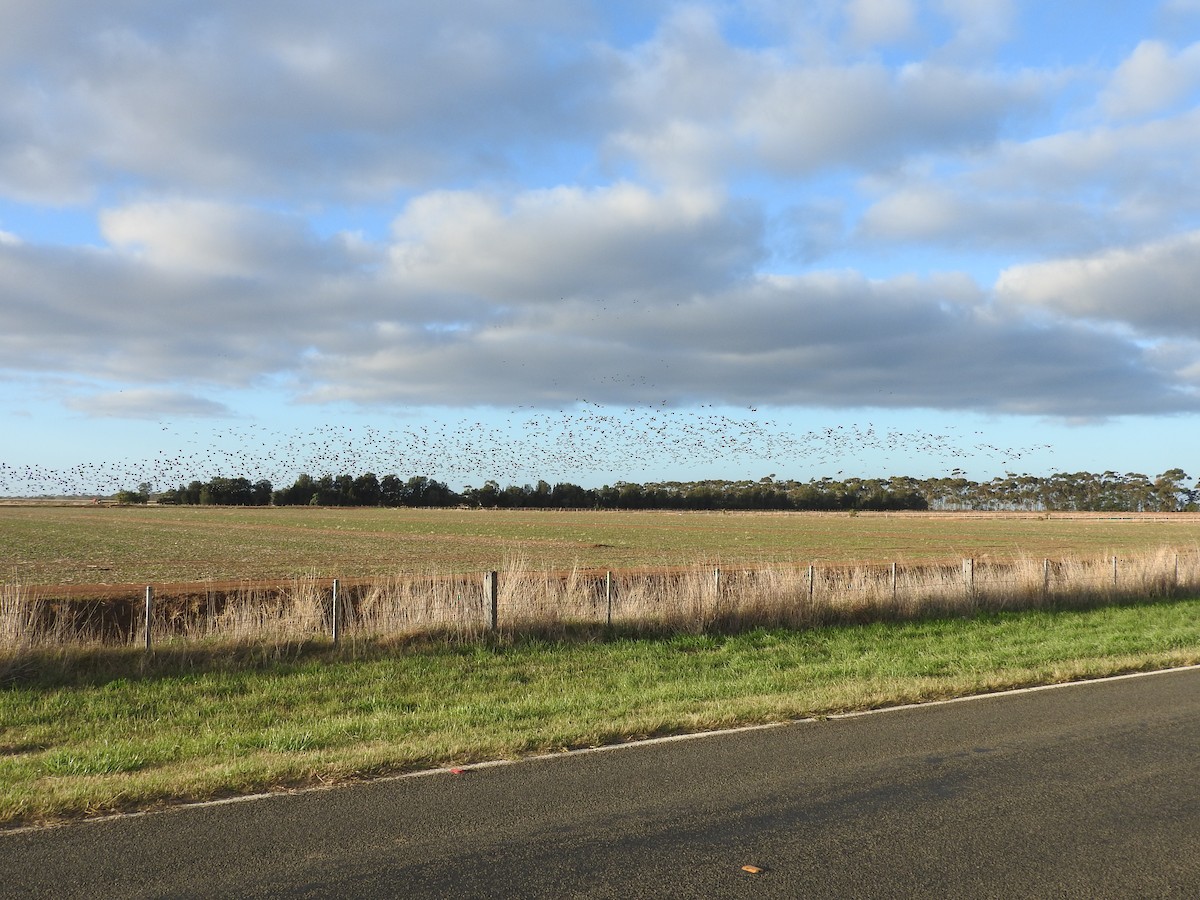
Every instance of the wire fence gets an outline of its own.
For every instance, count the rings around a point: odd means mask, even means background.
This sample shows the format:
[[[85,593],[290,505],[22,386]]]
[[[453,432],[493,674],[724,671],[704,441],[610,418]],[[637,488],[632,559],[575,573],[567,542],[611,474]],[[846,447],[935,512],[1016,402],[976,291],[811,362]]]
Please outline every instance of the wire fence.
[[[506,571],[464,575],[400,575],[348,581],[307,577],[284,583],[215,590],[200,584],[166,594],[149,584],[138,597],[89,600],[55,598],[52,591],[0,584],[0,650],[87,644],[139,646],[150,652],[166,644],[222,641],[284,643],[446,633],[468,638],[486,633],[552,632],[581,627],[630,628],[691,632],[743,629],[760,626],[810,627],[828,623],[883,621],[1005,610],[1082,606],[1200,594],[1200,551],[1161,550],[1151,554],[1058,559],[964,560],[955,565],[831,565],[709,566],[648,570],[543,572],[516,563]]]

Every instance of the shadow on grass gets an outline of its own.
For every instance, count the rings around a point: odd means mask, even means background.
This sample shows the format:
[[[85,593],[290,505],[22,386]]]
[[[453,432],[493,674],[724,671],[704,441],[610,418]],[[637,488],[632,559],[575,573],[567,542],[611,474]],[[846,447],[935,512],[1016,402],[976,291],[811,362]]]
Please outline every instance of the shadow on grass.
[[[99,686],[114,682],[233,672],[271,671],[282,675],[316,665],[378,660],[402,654],[473,655],[628,641],[653,641],[685,651],[698,640],[707,642],[755,632],[780,631],[793,633],[917,623],[1011,620],[1026,614],[1055,615],[1107,608],[1143,608],[1166,607],[1196,599],[1190,596],[1143,598],[1075,595],[1055,598],[1054,602],[1021,608],[982,605],[970,611],[929,608],[909,614],[894,608],[859,608],[841,613],[827,609],[798,623],[795,616],[718,616],[702,623],[627,622],[615,624],[558,622],[551,625],[525,624],[502,627],[496,631],[431,631],[402,635],[351,635],[336,646],[327,636],[286,642],[216,640],[166,643],[150,651],[134,646],[54,646],[27,648],[0,654],[0,688],[49,689],[76,686]]]

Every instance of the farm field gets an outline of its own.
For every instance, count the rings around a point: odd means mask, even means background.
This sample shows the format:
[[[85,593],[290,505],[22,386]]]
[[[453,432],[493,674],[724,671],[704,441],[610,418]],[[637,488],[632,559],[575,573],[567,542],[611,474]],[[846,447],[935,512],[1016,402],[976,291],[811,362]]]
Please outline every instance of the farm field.
[[[1057,557],[1144,552],[1164,547],[1192,550],[1200,547],[1200,514],[1154,514],[824,513],[763,513],[414,509],[150,507],[95,507],[0,504],[0,581],[45,585],[125,584],[295,578],[302,576],[347,578],[410,573],[458,573],[507,568],[515,559],[531,570],[612,569],[718,563],[729,565],[777,563],[914,563],[973,558]]]
[[[0,657],[0,828],[281,787],[312,785],[735,725],[774,721],[1126,672],[1200,663],[1200,602],[1195,593],[1200,516],[720,513],[74,507],[0,505],[0,577],[19,648]],[[357,607],[364,626],[338,646],[326,635],[324,613],[300,630],[158,634],[152,654],[139,648],[138,636],[100,647],[47,635],[21,644],[21,584],[73,585],[88,591],[109,584],[469,572],[524,569],[525,575],[501,580],[505,627],[498,631],[371,628],[367,603]],[[748,580],[728,582],[717,621],[711,572],[673,581],[669,597],[637,593],[638,568],[790,563],[843,564],[956,562],[963,556],[998,562],[1034,558],[1037,564],[990,600],[984,571],[965,594],[960,575],[901,583],[861,585],[822,576],[818,592],[795,571]],[[584,609],[596,595],[566,579],[549,610],[546,572],[575,566],[627,571],[616,593],[624,611],[614,629]],[[1090,558],[1101,577],[1064,563],[1046,583],[1040,558]],[[1119,592],[1103,560],[1111,553],[1128,559]],[[282,615],[303,616],[303,586]],[[257,595],[248,590],[238,602],[257,609]],[[559,623],[560,606],[576,628]]]

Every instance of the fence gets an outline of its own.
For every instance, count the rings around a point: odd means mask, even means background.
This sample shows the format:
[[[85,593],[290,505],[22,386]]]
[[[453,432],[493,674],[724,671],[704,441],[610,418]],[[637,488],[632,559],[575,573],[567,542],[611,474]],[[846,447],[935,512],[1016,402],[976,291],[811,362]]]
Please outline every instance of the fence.
[[[807,627],[838,621],[866,622],[943,615],[968,615],[978,611],[1094,604],[1200,592],[1200,552],[1182,553],[1169,550],[1141,556],[1049,560],[1021,559],[998,562],[964,559],[959,565],[775,565],[759,567],[702,566],[654,570],[540,572],[518,565],[503,573],[387,577],[348,582],[301,577],[286,584],[216,592],[199,585],[187,592],[158,597],[152,585],[136,600],[81,601],[56,599],[13,584],[0,586],[0,650],[85,643],[140,646],[149,651],[167,642],[216,640],[298,642],[324,637],[335,644],[351,638],[445,632],[469,637],[491,632],[515,633],[580,627],[630,627],[677,631],[733,630],[764,625]]]

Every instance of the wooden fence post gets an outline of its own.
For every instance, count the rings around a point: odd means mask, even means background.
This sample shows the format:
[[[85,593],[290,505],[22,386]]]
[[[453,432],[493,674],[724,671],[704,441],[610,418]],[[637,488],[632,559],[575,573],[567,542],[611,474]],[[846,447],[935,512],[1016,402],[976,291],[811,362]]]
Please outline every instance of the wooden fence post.
[[[613,592],[612,570],[606,572],[605,581],[606,617],[606,627],[611,628],[612,624]]]
[[[808,567],[808,595],[810,606],[814,598],[815,582],[815,566],[811,564]]]
[[[144,635],[145,651],[152,651],[152,641],[151,630],[153,614],[153,587],[148,585],[145,589],[144,630]]]
[[[892,602],[895,604],[897,597],[897,563],[893,562],[890,569]]]
[[[1112,582],[1115,588],[1118,582],[1118,558],[1115,554],[1112,558]]]
[[[489,630],[496,631],[498,624],[498,573],[494,571],[486,572],[484,578],[485,600],[485,614],[487,618],[487,626]]]
[[[1044,558],[1043,563],[1043,585],[1042,589],[1043,597],[1049,597],[1050,581],[1050,562],[1048,558]]]
[[[964,558],[962,564],[965,590],[968,598],[972,597],[974,593],[975,560],[972,558]]]
[[[339,580],[335,578],[332,585],[332,642],[334,646],[338,646],[340,634],[341,606],[339,587]]]

